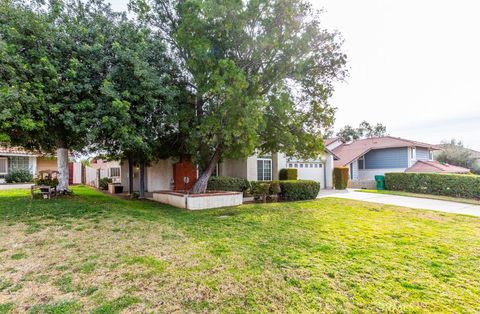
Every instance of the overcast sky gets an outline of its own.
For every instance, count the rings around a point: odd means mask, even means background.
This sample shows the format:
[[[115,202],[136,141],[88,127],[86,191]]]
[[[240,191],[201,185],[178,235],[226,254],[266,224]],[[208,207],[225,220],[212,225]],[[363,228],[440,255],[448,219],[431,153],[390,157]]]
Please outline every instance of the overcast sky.
[[[362,0],[313,0],[315,7],[324,9],[323,20],[324,28],[339,29],[345,40],[344,48],[349,60],[350,76],[345,83],[339,84],[331,103],[339,109],[336,116],[336,130],[346,124],[357,125],[364,120],[374,123],[379,122],[385,124],[390,135],[436,144],[445,139],[455,138],[463,140],[468,147],[480,150],[480,17],[480,1],[474,0]],[[127,0],[110,0],[115,10],[126,10]]]

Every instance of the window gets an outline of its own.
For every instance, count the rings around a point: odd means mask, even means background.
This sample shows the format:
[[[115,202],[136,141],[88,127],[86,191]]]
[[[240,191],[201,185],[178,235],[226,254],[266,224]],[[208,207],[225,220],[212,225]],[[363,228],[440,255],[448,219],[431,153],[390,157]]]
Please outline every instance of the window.
[[[27,157],[10,157],[8,163],[8,168],[10,171],[13,170],[29,170],[29,158]]]
[[[364,168],[365,170],[365,159],[363,155],[362,157],[358,159],[358,168],[363,170]]]
[[[289,166],[289,168],[293,168],[293,164],[290,163]]]
[[[0,158],[0,175],[3,175],[7,174],[8,164],[8,159],[6,158]]]
[[[300,164],[300,168],[303,168],[305,166],[302,164]]]
[[[319,168],[322,168],[324,166],[322,164],[318,164]]]
[[[414,147],[412,148],[411,149],[411,159],[416,159],[416,148]]]
[[[271,181],[272,179],[272,160],[270,159],[257,159],[257,180],[260,181]]]
[[[351,164],[349,165],[350,171],[350,179],[354,180],[353,179],[353,164]]]
[[[120,167],[113,167],[111,168],[110,169],[110,177],[120,177]]]
[[[298,164],[295,164],[294,167],[297,168],[298,168]]]

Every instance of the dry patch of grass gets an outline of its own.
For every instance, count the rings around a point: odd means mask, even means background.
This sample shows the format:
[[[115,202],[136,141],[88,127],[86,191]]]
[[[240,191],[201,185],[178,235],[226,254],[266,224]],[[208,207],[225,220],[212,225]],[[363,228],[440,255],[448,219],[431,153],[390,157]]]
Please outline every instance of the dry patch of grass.
[[[113,198],[79,186],[75,197],[50,201],[38,200],[30,201],[26,192],[18,191],[0,192],[0,312],[62,313],[177,312],[347,312],[355,311],[400,312],[436,311],[479,312],[480,219],[462,216],[344,200],[328,199],[308,202],[249,205],[236,208],[194,212],[183,211],[147,201],[129,201]]]

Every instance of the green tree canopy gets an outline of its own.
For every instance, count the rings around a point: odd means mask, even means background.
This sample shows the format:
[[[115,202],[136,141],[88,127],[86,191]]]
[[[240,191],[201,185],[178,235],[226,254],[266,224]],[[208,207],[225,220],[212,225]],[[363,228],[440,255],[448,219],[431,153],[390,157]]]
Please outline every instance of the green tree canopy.
[[[141,175],[140,182],[144,182],[143,172],[144,166],[161,157],[168,157],[170,152],[164,151],[171,136],[177,132],[176,128],[178,117],[176,113],[174,103],[180,101],[181,94],[176,84],[178,74],[175,65],[167,55],[163,39],[154,32],[123,17],[116,26],[110,61],[110,68],[101,88],[102,94],[102,101],[98,104],[96,122],[93,130],[95,137],[93,148],[107,152],[110,157],[121,159],[128,159],[130,168],[134,164],[139,164],[141,168]],[[143,195],[143,184],[139,184]],[[128,179],[133,180],[131,174]]]
[[[80,1],[63,2],[59,1],[51,1],[47,4],[17,0],[2,0],[0,6],[0,77],[0,132],[2,139],[11,143],[50,152],[57,150],[60,190],[68,190],[68,150],[82,149],[87,145],[91,128],[91,121],[95,117],[96,105],[100,100],[100,91],[108,70],[108,58],[114,32],[111,26],[116,16],[104,2],[94,0],[84,3]]]
[[[220,158],[242,158],[257,152],[281,152],[302,157],[316,157],[323,153],[322,133],[331,127],[335,110],[327,102],[333,91],[333,81],[344,79],[346,56],[340,50],[342,41],[338,33],[321,29],[319,16],[305,0],[253,0],[247,1],[187,0],[183,1],[163,0],[133,0],[130,6],[141,18],[163,33],[176,60],[181,67],[184,79],[194,97],[193,103],[185,103],[182,117],[188,120],[179,124],[188,128],[187,147],[202,167],[203,172],[193,189],[194,192],[204,192],[209,177]]]

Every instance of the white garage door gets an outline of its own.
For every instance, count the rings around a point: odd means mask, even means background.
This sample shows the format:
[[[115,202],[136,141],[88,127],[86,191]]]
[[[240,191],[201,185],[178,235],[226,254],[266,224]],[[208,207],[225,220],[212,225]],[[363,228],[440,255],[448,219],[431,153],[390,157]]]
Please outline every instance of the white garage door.
[[[321,188],[325,188],[324,177],[325,179],[324,172],[324,168],[321,162],[288,162],[288,168],[294,168],[298,169],[298,180],[313,180],[321,183]]]

